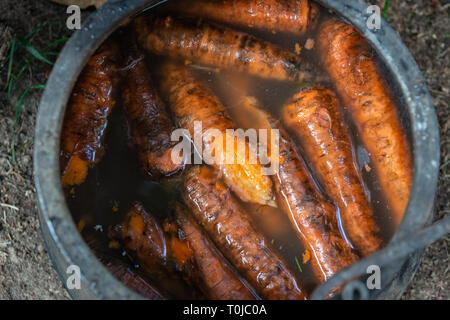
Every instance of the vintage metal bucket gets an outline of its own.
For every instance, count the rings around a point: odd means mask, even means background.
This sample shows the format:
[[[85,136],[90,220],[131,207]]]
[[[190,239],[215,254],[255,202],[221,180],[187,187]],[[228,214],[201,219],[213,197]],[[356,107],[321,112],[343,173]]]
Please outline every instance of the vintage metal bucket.
[[[322,299],[335,287],[343,287],[342,293],[334,298],[357,299],[392,299],[399,298],[411,280],[419,264],[425,246],[449,232],[449,219],[445,220],[431,227],[426,227],[432,222],[439,167],[439,131],[435,112],[424,80],[411,54],[394,31],[383,20],[379,31],[371,31],[366,26],[368,3],[356,0],[319,0],[318,2],[334,11],[359,30],[378,53],[402,102],[400,114],[404,115],[413,149],[414,165],[414,178],[408,207],[401,224],[388,247],[344,270],[316,289],[311,298]],[[68,277],[67,268],[72,265],[79,266],[81,273],[81,289],[68,289],[74,299],[137,299],[141,297],[127,288],[113,277],[96,258],[85,243],[78,231],[67,206],[60,181],[59,162],[60,135],[67,101],[76,80],[86,61],[101,43],[124,21],[142,10],[148,10],[165,1],[149,0],[111,0],[85,20],[82,29],[74,33],[59,56],[48,81],[40,105],[35,136],[35,152],[34,157],[35,179],[39,204],[39,217],[44,238],[49,254],[64,284]],[[364,283],[369,265],[381,266],[381,289],[369,290]]]

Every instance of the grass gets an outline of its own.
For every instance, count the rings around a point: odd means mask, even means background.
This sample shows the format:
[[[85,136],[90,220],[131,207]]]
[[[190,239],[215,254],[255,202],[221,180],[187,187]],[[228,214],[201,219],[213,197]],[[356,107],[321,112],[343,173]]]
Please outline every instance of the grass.
[[[385,19],[386,20],[388,16],[389,8],[389,0],[385,0],[385,2],[382,15],[383,19]]]
[[[51,49],[66,41],[69,38],[63,37],[55,40],[48,44],[42,49],[36,48],[30,41],[39,31],[53,24],[58,23],[58,21],[53,21],[42,24],[23,37],[14,37],[12,41],[10,51],[7,57],[2,63],[0,67],[8,66],[7,73],[7,80],[4,89],[7,93],[9,103],[11,103],[11,94],[15,83],[20,80],[25,71],[30,69],[32,67],[34,62],[41,62],[50,65],[55,64],[50,59],[50,57],[58,56],[59,52],[55,51],[48,51]],[[13,163],[16,163],[16,140],[21,109],[25,99],[29,92],[37,89],[41,90],[45,89],[45,84],[33,84],[26,88],[21,94],[17,104],[15,107],[15,119],[12,138],[11,139],[11,154]],[[16,67],[17,63],[15,57],[20,48],[23,48],[25,52],[25,58],[23,64]]]
[[[300,272],[304,272],[303,271],[299,262],[298,258],[295,256],[295,261],[298,268]]]
[[[48,26],[60,23],[60,21],[51,21],[40,25],[34,29],[29,33],[22,38],[23,39],[27,42],[30,39],[39,31]],[[1,63],[0,67],[1,67],[6,63],[11,63],[11,59],[13,59],[13,54],[14,54],[16,50],[20,48],[21,44],[16,45],[18,46],[11,46],[10,55]],[[17,42],[18,37],[14,37],[13,42]]]
[[[19,38],[19,41],[24,48],[35,58],[50,65],[53,65],[53,62],[52,62],[47,59],[32,45],[25,39],[23,39]]]
[[[19,116],[21,108],[22,105],[25,98],[31,90],[35,89],[39,89],[44,90],[46,85],[42,84],[38,84],[36,85],[32,85],[25,89],[25,90],[20,97],[19,101],[16,108],[15,116],[15,120],[13,134],[11,142],[11,152],[12,160],[15,164],[16,160],[16,155],[15,144],[17,133],[17,129],[19,121]]]

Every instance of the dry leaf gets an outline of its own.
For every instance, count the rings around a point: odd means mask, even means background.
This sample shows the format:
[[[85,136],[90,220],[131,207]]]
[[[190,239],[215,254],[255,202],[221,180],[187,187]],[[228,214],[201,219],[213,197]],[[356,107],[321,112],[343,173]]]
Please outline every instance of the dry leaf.
[[[90,6],[96,6],[94,7],[99,8],[104,4],[105,4],[107,0],[51,0],[51,1],[59,4],[68,5],[66,6],[73,5],[77,5],[82,9],[84,9]]]

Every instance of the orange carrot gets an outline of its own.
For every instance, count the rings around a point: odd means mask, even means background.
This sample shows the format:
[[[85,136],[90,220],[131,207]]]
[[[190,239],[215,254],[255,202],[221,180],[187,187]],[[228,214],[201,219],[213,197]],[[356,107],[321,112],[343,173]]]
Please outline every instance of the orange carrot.
[[[306,297],[303,291],[298,285],[293,274],[279,255],[272,249],[264,238],[253,226],[248,215],[240,204],[211,168],[203,166],[191,169],[186,177],[183,190],[186,203],[195,219],[204,229],[212,240],[234,267],[239,271],[262,298],[267,299],[305,299]]]
[[[301,36],[308,30],[315,26],[320,12],[318,6],[309,0],[237,0],[199,0],[190,2],[186,1],[177,2],[173,8],[175,10],[192,15],[208,19],[241,27],[253,28],[273,32],[282,32],[289,33],[296,36]]]
[[[355,123],[360,137],[368,151],[383,192],[393,213],[394,221],[396,225],[400,223],[407,205],[412,181],[412,161],[410,148],[404,130],[401,125],[394,100],[388,84],[381,73],[369,44],[352,26],[336,19],[331,19],[321,26],[318,38],[318,49],[323,65],[333,80],[338,92]]]
[[[198,150],[204,150],[210,155],[214,154],[215,160],[211,165],[218,169],[221,173],[225,182],[242,200],[267,205],[275,205],[273,198],[271,179],[264,174],[263,168],[246,140],[238,137],[227,136],[226,130],[235,128],[224,107],[213,93],[201,82],[195,78],[188,68],[167,62],[160,69],[161,74],[160,85],[163,93],[169,102],[170,107],[181,128],[187,129],[192,137],[196,136],[194,131],[196,120],[202,124],[202,134],[210,129],[217,129],[222,136],[214,139],[203,134],[202,139],[196,146]],[[238,148],[227,148],[225,144],[227,138],[233,139]],[[234,161],[227,161],[227,159],[234,159]]]
[[[118,49],[116,43],[108,42],[99,48],[97,52],[92,56],[83,70],[73,90],[67,108],[61,136],[61,152],[60,161],[62,173],[62,184],[64,188],[83,183],[87,177],[88,169],[98,162],[103,154],[103,136],[108,123],[108,117],[115,103],[114,96],[116,79],[115,74]]]
[[[382,242],[378,235],[379,229],[375,222],[372,209],[364,189],[353,158],[351,140],[335,95],[330,90],[319,87],[304,90],[296,94],[282,109],[282,119],[287,128],[294,134],[300,144],[305,156],[314,169],[322,185],[332,199],[339,208],[344,229],[352,244],[364,255],[369,255],[381,247]]]
[[[88,233],[85,237],[87,243],[97,257],[109,271],[112,275],[132,290],[146,298],[152,300],[162,300],[167,298],[166,294],[154,285],[150,279],[134,270],[125,261],[114,255],[114,252],[109,252],[106,245],[100,240],[95,237],[92,234]]]
[[[120,239],[126,249],[148,272],[152,272],[155,268],[163,263],[167,256],[167,250],[166,239],[161,227],[154,217],[144,209],[142,205],[137,202],[128,212],[124,222],[121,226],[121,232]]]
[[[193,256],[203,282],[208,299],[221,300],[251,300],[255,299],[253,294],[224,258],[220,254],[209,239],[203,232],[191,216],[187,209],[179,204],[177,205],[176,222],[183,234],[183,239],[185,239],[193,252]]]
[[[130,43],[126,41],[128,48],[126,62],[128,66],[126,74],[126,79],[122,92],[123,104],[130,132],[131,140],[138,155],[140,162],[148,177],[152,179],[157,178],[162,175],[169,175],[174,173],[183,168],[183,163],[174,163],[172,160],[172,152],[175,142],[171,142],[171,135],[173,127],[169,114],[166,111],[165,106],[160,98],[154,87],[141,53],[134,42]]]
[[[335,274],[357,261],[358,257],[342,237],[339,230],[334,206],[326,200],[314,186],[303,162],[295,151],[294,144],[281,125],[266,112],[262,108],[257,100],[253,97],[243,96],[237,104],[232,109],[237,118],[244,120],[252,127],[258,129],[279,130],[279,139],[278,150],[269,149],[268,157],[273,165],[277,163],[278,170],[272,177],[278,202],[280,206],[290,219],[304,246],[311,254],[311,265],[315,275],[320,281],[325,281]],[[247,119],[252,122],[248,123]]]
[[[148,51],[164,56],[193,61],[203,64],[220,68],[231,69],[270,79],[300,81],[310,76],[310,65],[303,61],[296,55],[285,49],[245,33],[236,31],[222,26],[194,20],[169,17],[138,17],[135,21],[135,28],[139,44]]]

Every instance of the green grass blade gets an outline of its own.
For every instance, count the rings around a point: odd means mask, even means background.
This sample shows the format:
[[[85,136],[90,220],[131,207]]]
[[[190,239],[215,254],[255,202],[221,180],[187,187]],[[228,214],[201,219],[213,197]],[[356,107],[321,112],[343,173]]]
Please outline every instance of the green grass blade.
[[[295,255],[295,261],[298,268],[300,272],[304,272],[303,271],[297,257]]]
[[[59,52],[54,51],[42,52],[37,51],[30,43],[20,38],[18,43],[16,38],[14,38],[10,53],[7,57],[10,63],[8,74],[8,80],[5,87],[7,91],[8,102],[12,101],[11,100],[11,92],[13,84],[13,81],[18,81],[30,65],[33,59],[36,58],[42,61],[43,57],[45,62],[52,65],[54,64],[44,56],[58,56]],[[26,59],[24,64],[20,68],[15,70],[13,75],[12,71],[14,52],[19,46],[20,45],[29,44],[29,47],[25,46],[32,55]],[[55,46],[68,40],[68,37],[62,37],[45,46],[44,51]],[[36,28],[34,31],[37,32]],[[26,36],[33,35],[30,34]]]
[[[46,50],[55,46],[61,43],[65,42],[70,38],[65,37],[61,37],[63,38],[60,38],[52,42],[46,46],[45,45],[44,50]]]
[[[47,56],[47,55],[52,56],[57,56],[61,53],[60,52],[52,51],[48,51],[46,52],[42,52],[42,55]]]
[[[39,31],[46,27],[46,26],[50,24],[48,23],[49,22],[45,23],[41,25],[40,25],[34,29],[23,38],[26,40],[27,40],[34,36],[34,34],[35,34]]]
[[[30,64],[33,58],[33,56],[30,57],[28,57],[25,62],[20,69],[21,70],[17,69],[19,71],[17,72],[16,73],[15,80],[18,81],[22,74]],[[57,40],[48,45],[44,48],[44,50],[48,49],[58,44],[67,40],[69,38],[61,38]],[[42,52],[43,57],[44,56],[49,55],[54,56],[58,56],[59,54],[59,52],[51,51],[47,51],[49,52]]]
[[[30,43],[24,39],[20,39],[21,44],[24,46],[27,51],[37,59],[48,64],[53,65],[53,62],[52,62],[47,59]]]
[[[42,24],[38,26],[25,36],[24,39],[27,40],[34,36],[37,32],[41,30],[47,26],[52,25],[59,23],[61,22],[57,20],[55,20],[53,21],[47,22]]]
[[[382,16],[384,20],[385,19],[386,20],[388,16],[389,6],[389,0],[385,0],[385,2]]]
[[[16,76],[16,80],[18,80],[18,79],[23,72],[30,64],[33,57],[28,57],[24,64],[20,69]],[[68,38],[67,37],[63,37],[61,38],[56,40],[43,48],[46,50],[55,46],[68,40]],[[42,55],[52,55],[56,56],[59,55],[59,52],[42,52]]]
[[[39,84],[37,85],[33,85],[27,88],[22,94],[17,105],[15,115],[15,119],[13,135],[11,143],[11,149],[12,161],[15,162],[16,160],[15,141],[16,137],[16,133],[19,120],[19,116],[22,105],[25,98],[31,90],[36,89],[45,89],[45,85],[43,84]]]
[[[14,77],[14,80],[17,81],[20,79],[23,73],[28,67],[33,59],[32,55],[31,57],[29,57],[19,70]],[[59,54],[59,52],[43,52],[42,55],[47,56],[45,55],[58,56]]]
[[[51,21],[53,22],[48,22],[41,25],[36,28],[26,35],[23,39],[27,40],[34,36],[36,33],[45,27],[49,25],[60,23],[60,21]],[[58,39],[47,46],[44,48],[47,49],[62,42],[66,41],[69,39],[67,37],[63,37],[59,39]],[[8,57],[4,59],[0,65],[0,69],[1,68],[7,63],[11,60],[9,54]],[[21,43],[16,43],[16,48],[14,49],[18,49],[20,46],[21,48]]]
[[[5,88],[7,88],[11,79],[13,62],[14,53],[16,48],[16,42],[17,38],[15,36],[12,41],[11,47],[9,55],[9,61],[8,66],[7,79]]]
[[[39,26],[33,30],[22,39],[28,40],[29,39],[40,30],[49,25],[56,24],[60,22],[61,21],[53,21],[51,22],[45,23]],[[68,40],[68,38],[66,37],[62,37],[49,45],[45,48],[47,49],[52,46],[57,44]],[[4,67],[2,66],[7,63],[10,59],[9,55],[1,64],[0,67]],[[21,48],[21,43],[16,43],[16,48],[17,50],[20,46]]]
[[[32,58],[33,57],[29,57],[26,61],[22,66],[18,72],[17,72],[15,76],[15,80],[18,81],[23,73],[27,68],[30,65]]]
[[[25,41],[26,40],[30,39],[33,35],[46,26],[50,24],[51,23],[46,23],[42,25],[37,27],[24,37]],[[11,57],[8,54],[8,57],[2,62],[0,67],[3,67],[3,65],[9,62]],[[16,49],[18,49],[21,45],[20,41],[19,43],[16,43],[15,48]]]
[[[21,77],[31,63],[33,59],[33,56],[29,56],[26,61],[22,66],[18,72],[14,74],[12,79],[11,77],[11,81],[8,83],[7,92],[7,97],[9,102],[11,102],[11,93],[13,82],[17,82]],[[56,56],[60,53],[56,52],[44,52],[43,55],[54,55]]]

